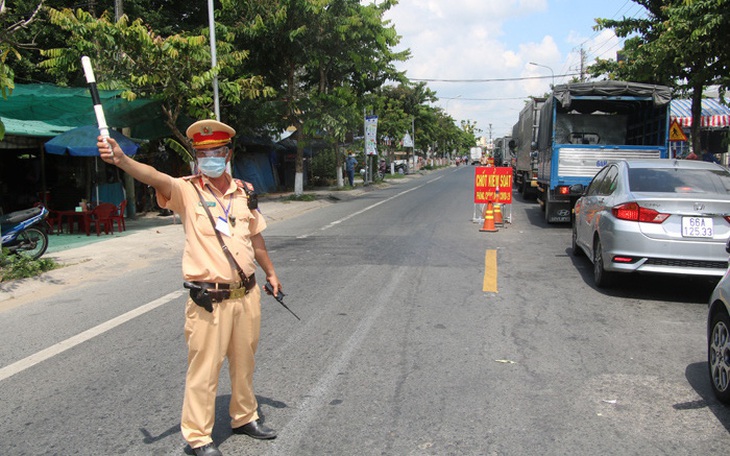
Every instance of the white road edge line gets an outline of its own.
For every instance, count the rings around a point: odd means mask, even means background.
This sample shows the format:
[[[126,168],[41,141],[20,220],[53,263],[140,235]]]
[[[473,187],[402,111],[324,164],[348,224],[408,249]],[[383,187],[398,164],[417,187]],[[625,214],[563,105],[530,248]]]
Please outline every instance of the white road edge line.
[[[4,380],[76,346],[137,317],[144,314],[173,300],[185,293],[185,290],[177,290],[119,316],[98,325],[85,331],[53,345],[34,354],[0,369],[0,381]]]

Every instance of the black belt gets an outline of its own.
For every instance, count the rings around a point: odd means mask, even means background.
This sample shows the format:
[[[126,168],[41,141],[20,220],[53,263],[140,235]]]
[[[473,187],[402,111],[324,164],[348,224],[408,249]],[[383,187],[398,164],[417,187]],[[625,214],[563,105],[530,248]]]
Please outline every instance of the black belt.
[[[194,284],[206,289],[215,302],[219,302],[223,300],[234,298],[238,298],[248,293],[256,284],[255,273],[245,278],[247,279],[243,282],[229,283],[199,282],[191,282]],[[240,290],[244,292],[242,293],[235,290]]]

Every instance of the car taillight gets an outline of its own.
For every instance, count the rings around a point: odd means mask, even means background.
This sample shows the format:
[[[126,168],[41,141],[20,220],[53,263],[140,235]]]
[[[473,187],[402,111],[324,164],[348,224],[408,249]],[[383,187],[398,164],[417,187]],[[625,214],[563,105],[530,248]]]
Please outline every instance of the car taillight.
[[[645,208],[634,202],[630,202],[619,205],[612,208],[612,212],[615,217],[622,220],[652,223],[663,223],[669,216],[669,214],[660,213],[656,210]]]
[[[615,256],[614,256],[612,260],[613,262],[620,263],[626,263],[626,264],[635,262],[637,260],[633,257]]]
[[[557,189],[559,194],[562,195],[569,195],[570,193],[570,188],[566,186],[558,186]]]

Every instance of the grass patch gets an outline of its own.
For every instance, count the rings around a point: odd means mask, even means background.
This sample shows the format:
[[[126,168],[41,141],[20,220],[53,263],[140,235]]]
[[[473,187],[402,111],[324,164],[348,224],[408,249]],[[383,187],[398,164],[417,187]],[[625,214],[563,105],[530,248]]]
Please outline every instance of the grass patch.
[[[61,266],[51,258],[41,258],[34,260],[29,257],[22,255],[12,255],[5,252],[0,256],[0,282],[4,281],[22,279],[37,276],[44,272],[56,269]]]
[[[284,200],[289,201],[314,201],[318,198],[316,194],[308,194],[304,193],[300,195],[291,195],[285,198]]]

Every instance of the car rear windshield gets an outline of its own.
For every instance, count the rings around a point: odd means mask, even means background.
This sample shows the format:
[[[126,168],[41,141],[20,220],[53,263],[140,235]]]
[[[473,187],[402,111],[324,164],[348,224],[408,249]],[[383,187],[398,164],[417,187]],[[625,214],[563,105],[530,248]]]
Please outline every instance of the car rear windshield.
[[[630,168],[628,172],[629,176],[629,186],[631,191],[636,192],[688,193],[712,193],[725,195],[730,193],[730,174],[723,170],[695,169],[665,169]]]

